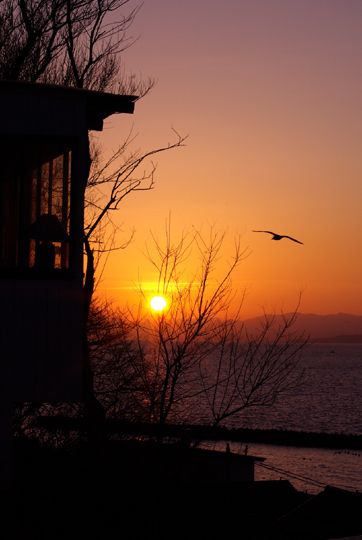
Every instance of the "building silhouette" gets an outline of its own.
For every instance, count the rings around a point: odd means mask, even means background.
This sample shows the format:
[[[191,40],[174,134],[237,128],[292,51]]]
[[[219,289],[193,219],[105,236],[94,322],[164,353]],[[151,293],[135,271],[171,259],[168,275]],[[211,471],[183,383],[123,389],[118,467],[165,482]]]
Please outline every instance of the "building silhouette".
[[[0,84],[0,350],[0,445],[1,449],[0,484],[4,485],[9,477],[12,424],[12,407],[14,402],[63,402],[80,401],[82,397],[83,299],[83,236],[84,194],[90,163],[88,137],[88,130],[102,131],[103,119],[115,113],[133,113],[135,97],[102,93],[67,87],[2,80]]]

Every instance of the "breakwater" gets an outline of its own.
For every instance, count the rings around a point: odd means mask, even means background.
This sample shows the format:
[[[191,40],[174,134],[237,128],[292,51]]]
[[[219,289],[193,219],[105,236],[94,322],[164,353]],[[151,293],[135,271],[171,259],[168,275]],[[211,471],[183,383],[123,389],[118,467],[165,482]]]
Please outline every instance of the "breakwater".
[[[216,427],[195,425],[167,425],[164,428],[164,433],[170,437],[183,438],[189,438],[202,441],[207,440],[218,441],[223,440],[244,443],[250,443],[248,442],[286,446],[345,449],[357,449],[362,450],[362,435],[356,435],[336,434],[274,429],[257,429]]]
[[[182,440],[207,441],[219,441],[223,440],[244,443],[258,443],[285,446],[344,449],[355,449],[362,450],[362,435],[312,432],[276,429],[263,429],[233,428],[192,424],[167,424],[162,427],[162,436]],[[117,434],[122,438],[129,436],[156,436],[161,434],[161,428],[156,424],[151,425],[146,423],[134,422],[120,422],[110,419],[106,421],[105,429],[108,434]],[[84,431],[83,419],[67,417],[44,416],[37,419],[37,426],[49,429]]]
[[[228,440],[236,442],[249,442],[278,445],[287,446],[344,449],[342,448],[355,449],[362,449],[362,436],[358,435],[334,434],[286,430],[266,429],[250,429],[246,428],[230,429],[221,427],[213,428],[195,426],[191,428],[192,437],[200,437],[204,440]]]

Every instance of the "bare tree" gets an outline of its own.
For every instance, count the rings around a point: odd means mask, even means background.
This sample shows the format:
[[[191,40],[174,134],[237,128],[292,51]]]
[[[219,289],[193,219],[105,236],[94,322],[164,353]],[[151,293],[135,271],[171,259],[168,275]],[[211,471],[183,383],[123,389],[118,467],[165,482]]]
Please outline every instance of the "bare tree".
[[[157,154],[183,145],[185,139],[177,134],[177,141],[162,148],[146,152],[135,151],[128,154],[129,138],[111,157],[108,161],[104,162],[97,152],[93,153],[96,157],[93,161],[88,180],[88,184],[85,193],[85,209],[84,244],[87,262],[84,284],[84,301],[83,305],[85,334],[84,335],[84,354],[83,363],[84,385],[85,417],[90,426],[89,433],[92,429],[92,425],[95,421],[98,426],[95,431],[99,431],[104,422],[106,412],[97,399],[94,392],[94,377],[91,360],[91,353],[88,342],[88,322],[95,286],[95,272],[101,255],[107,254],[116,249],[124,249],[132,239],[133,233],[126,241],[119,243],[115,242],[115,237],[119,231],[119,227],[112,218],[113,213],[117,211],[124,198],[132,193],[152,189],[154,185],[154,174],[156,167],[152,162],[149,171],[137,174],[139,167],[148,159]]]
[[[235,320],[225,321],[224,327],[219,335],[218,347],[209,360],[209,364],[199,366],[200,376],[203,388],[203,396],[206,400],[208,410],[211,414],[210,423],[215,426],[251,407],[260,407],[273,405],[279,396],[291,390],[300,384],[302,376],[302,371],[296,369],[303,352],[308,342],[308,338],[293,331],[293,326],[297,318],[300,302],[300,296],[295,312],[288,315],[281,313],[281,323],[276,326],[275,321],[275,316],[265,314],[260,324],[260,328],[253,334],[249,334],[241,323]]]
[[[156,237],[152,237],[156,255],[148,245],[145,255],[158,272],[157,292],[167,300],[167,307],[161,312],[152,314],[145,305],[147,299],[141,283],[139,289],[143,302],[136,311],[130,309],[121,315],[128,327],[126,344],[121,335],[118,344],[127,363],[128,380],[122,379],[133,401],[132,412],[137,411],[138,419],[148,422],[162,439],[166,422],[183,423],[192,420],[215,426],[249,407],[272,405],[279,395],[291,388],[300,380],[296,368],[307,339],[293,333],[292,328],[297,316],[299,305],[290,317],[283,316],[281,325],[275,327],[273,318],[266,316],[259,330],[253,335],[248,334],[239,320],[243,297],[231,317],[231,305],[235,295],[231,277],[249,251],[242,249],[239,235],[234,242],[234,252],[223,274],[216,273],[225,240],[225,233],[218,233],[212,227],[207,240],[199,230],[183,234],[177,244],[172,243],[169,220],[166,227],[166,244],[164,248]],[[185,271],[197,254],[196,268],[193,272]]]
[[[134,42],[126,35],[140,7],[129,10],[128,15],[120,15],[120,10],[125,10],[130,0],[3,0],[1,4],[0,19],[0,77],[4,79],[21,80],[32,82],[48,82],[100,91],[116,91],[123,94],[126,87],[128,91],[139,87],[132,78],[127,80],[121,76],[122,66],[120,54]]]
[[[119,243],[115,242],[115,238],[120,231],[120,226],[115,223],[112,216],[119,210],[122,200],[132,193],[151,190],[154,186],[154,174],[156,170],[156,165],[152,160],[155,155],[184,145],[186,137],[182,137],[173,129],[177,141],[155,150],[143,152],[139,150],[128,152],[128,148],[134,139],[130,136],[108,160],[104,161],[102,151],[94,145],[92,149],[93,158],[85,194],[85,210],[84,243],[87,260],[87,267],[85,283],[85,308],[87,320],[95,285],[95,270],[101,256],[115,250],[124,249],[129,244],[133,237],[132,231],[128,239]],[[148,168],[142,170],[137,174],[144,162]],[[151,165],[147,165],[147,160],[151,160]]]
[[[107,299],[98,297],[93,299],[88,323],[87,333],[95,385],[95,393],[105,412],[107,418],[115,420],[123,420],[132,416],[134,403],[130,389],[135,390],[138,383],[134,369],[138,362],[138,352],[136,343],[132,339],[133,329],[121,314],[119,308],[115,308]]]

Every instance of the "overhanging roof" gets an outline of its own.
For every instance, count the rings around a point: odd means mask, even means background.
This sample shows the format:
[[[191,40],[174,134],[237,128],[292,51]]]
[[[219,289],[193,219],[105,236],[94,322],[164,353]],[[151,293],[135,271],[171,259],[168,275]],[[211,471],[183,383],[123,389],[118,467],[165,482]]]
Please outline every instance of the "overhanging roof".
[[[17,81],[0,80],[0,92],[7,92],[50,97],[67,100],[79,101],[85,103],[87,116],[87,129],[101,131],[103,126],[103,120],[112,114],[121,113],[132,114],[134,111],[134,103],[138,98],[137,96],[112,94],[58,85]]]

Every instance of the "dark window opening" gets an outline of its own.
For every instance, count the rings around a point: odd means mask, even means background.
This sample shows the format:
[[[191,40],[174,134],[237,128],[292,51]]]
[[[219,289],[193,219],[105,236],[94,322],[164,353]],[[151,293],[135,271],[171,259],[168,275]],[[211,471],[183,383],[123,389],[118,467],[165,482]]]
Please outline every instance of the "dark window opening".
[[[68,270],[70,266],[71,223],[71,180],[72,158],[71,142],[69,140],[28,138],[14,138],[10,137],[0,137],[0,157],[1,161],[0,174],[0,269],[33,269],[39,271]]]

